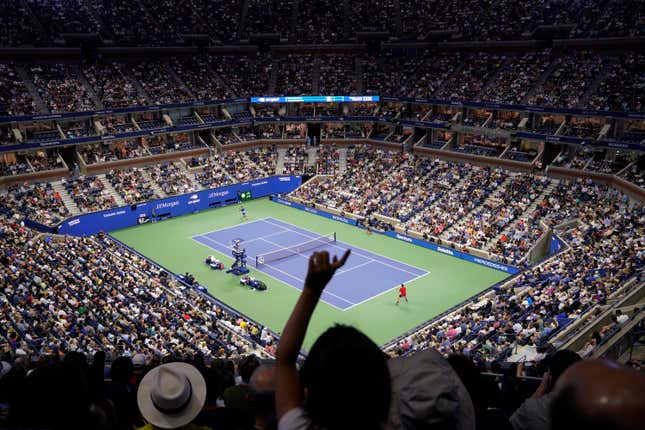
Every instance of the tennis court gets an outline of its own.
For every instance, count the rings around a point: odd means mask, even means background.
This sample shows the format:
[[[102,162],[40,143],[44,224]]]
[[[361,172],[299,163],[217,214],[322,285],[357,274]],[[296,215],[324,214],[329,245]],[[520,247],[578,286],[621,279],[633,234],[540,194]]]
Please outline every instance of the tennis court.
[[[336,232],[334,247],[320,248],[339,255],[349,246],[353,252],[347,263],[332,280],[325,295],[317,307],[306,336],[304,350],[308,349],[317,336],[334,323],[349,324],[362,330],[378,343],[382,344],[476,294],[507,277],[506,273],[378,234],[368,235],[364,230],[263,199],[255,199],[244,204],[250,220],[242,223],[239,206],[233,205],[110,233],[174,273],[190,272],[214,297],[277,332],[281,331],[300,294],[308,264],[305,258],[297,255],[271,262],[259,268],[255,268],[255,256],[323,236]],[[203,260],[210,254],[222,260],[228,269],[233,261],[230,250],[231,239],[244,239],[251,276],[267,284],[268,290],[261,293],[240,285],[239,277],[212,269]],[[408,287],[409,303],[396,305],[396,286],[403,281]],[[307,256],[315,250],[309,249],[300,253]]]
[[[321,296],[322,301],[342,310],[347,310],[395,288],[402,283],[407,283],[430,274],[427,271],[342,242],[341,238],[334,239],[334,234],[323,236],[280,220],[269,217],[231,227],[196,235],[192,239],[221,253],[230,254],[233,240],[240,239],[242,247],[246,249],[250,267],[254,264],[258,255],[264,261],[253,268],[296,288],[302,290],[307,268],[307,261],[312,252],[324,250],[340,256],[347,249],[352,248],[352,256],[343,268],[339,269],[334,277]]]

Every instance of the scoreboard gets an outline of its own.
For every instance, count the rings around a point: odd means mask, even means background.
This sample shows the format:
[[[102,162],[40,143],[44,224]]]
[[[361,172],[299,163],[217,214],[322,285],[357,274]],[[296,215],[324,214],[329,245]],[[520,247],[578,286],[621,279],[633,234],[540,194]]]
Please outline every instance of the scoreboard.
[[[251,103],[328,103],[351,102],[379,102],[380,98],[379,96],[298,96],[276,97],[266,97],[251,97]]]
[[[246,191],[238,191],[237,196],[238,194],[238,200],[242,202],[247,201],[252,199],[252,195],[250,190]]]

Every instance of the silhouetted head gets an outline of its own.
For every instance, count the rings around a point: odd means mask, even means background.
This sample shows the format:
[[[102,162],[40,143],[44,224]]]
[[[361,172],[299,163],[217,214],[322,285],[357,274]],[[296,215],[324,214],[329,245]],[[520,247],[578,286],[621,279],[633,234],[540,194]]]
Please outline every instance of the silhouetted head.
[[[257,367],[258,368],[260,366],[260,362],[258,358],[254,355],[250,355],[243,358],[238,364],[238,372],[243,382],[247,384],[249,383],[251,376]]]
[[[379,347],[365,335],[353,327],[336,325],[322,334],[313,345],[302,369],[302,380],[306,393],[305,407],[314,424],[329,429],[377,429],[388,415],[391,394],[390,377],[385,357]]]
[[[588,430],[634,430],[641,429],[645,420],[645,373],[604,360],[584,360],[574,365],[562,374],[555,387],[555,396],[550,409],[552,430],[567,430],[577,428]]]

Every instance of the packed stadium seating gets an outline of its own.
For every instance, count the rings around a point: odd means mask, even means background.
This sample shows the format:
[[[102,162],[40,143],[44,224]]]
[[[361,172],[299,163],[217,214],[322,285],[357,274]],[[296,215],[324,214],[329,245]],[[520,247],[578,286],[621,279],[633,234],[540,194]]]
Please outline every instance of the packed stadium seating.
[[[593,384],[603,398],[622,399],[611,387],[642,389],[643,362],[635,346],[643,342],[645,273],[644,70],[642,2],[624,0],[300,1],[221,0],[7,0],[0,3],[0,387],[0,428],[53,430],[161,428],[137,396],[162,363],[169,369],[184,369],[203,398],[193,417],[177,428],[287,428],[300,418],[312,428],[337,428],[328,421],[347,406],[342,428],[356,428],[383,417],[387,422],[374,428],[418,428],[425,425],[405,398],[452,386],[448,395],[459,400],[431,425],[460,422],[459,429],[524,429],[532,419],[553,419],[553,429],[591,428],[577,421],[586,411],[555,384],[557,360],[569,354],[566,365],[600,365],[593,357],[627,362],[641,373],[607,365],[620,381],[609,385],[597,368],[593,377],[563,378],[561,384]],[[107,218],[156,199],[198,199],[203,190],[262,181],[274,175],[302,175],[303,184],[279,200],[356,225],[366,240],[381,233],[405,241],[418,241],[440,252],[516,273],[448,309],[428,309],[421,324],[379,346],[341,326],[324,333],[317,342],[329,341],[336,330],[347,337],[323,352],[315,347],[301,355],[293,323],[277,334],[222,302],[189,274],[175,274],[104,232],[82,236],[61,236],[59,228],[93,216]],[[359,102],[251,102],[250,96],[379,96]],[[287,410],[273,396],[296,378],[301,383],[286,394],[307,393],[303,408]],[[323,383],[334,381],[326,399],[315,396],[315,381],[335,362],[342,363]],[[378,387],[372,366],[387,360],[391,382]],[[393,400],[392,413],[370,401],[362,418],[362,400],[373,395]],[[136,221],[167,225],[153,210]],[[530,418],[521,415],[532,401],[543,402]],[[597,409],[616,422],[632,415]],[[414,371],[435,373],[431,376],[403,382]],[[427,359],[412,369],[400,369],[420,357]],[[335,406],[313,410],[322,398]],[[297,307],[318,294],[303,294]],[[316,280],[315,261],[306,279]],[[292,313],[292,321],[303,316],[301,307]],[[645,397],[632,394],[631,406]]]

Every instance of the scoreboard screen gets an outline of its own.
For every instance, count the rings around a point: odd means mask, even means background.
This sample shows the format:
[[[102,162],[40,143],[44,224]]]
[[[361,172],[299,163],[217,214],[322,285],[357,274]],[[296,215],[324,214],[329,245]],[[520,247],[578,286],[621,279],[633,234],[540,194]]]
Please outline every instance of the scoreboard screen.
[[[351,102],[380,102],[380,96],[288,96],[286,97],[251,97],[251,103],[328,103]]]
[[[252,199],[251,191],[250,190],[248,191],[238,191],[238,200],[241,201],[247,201]]]

